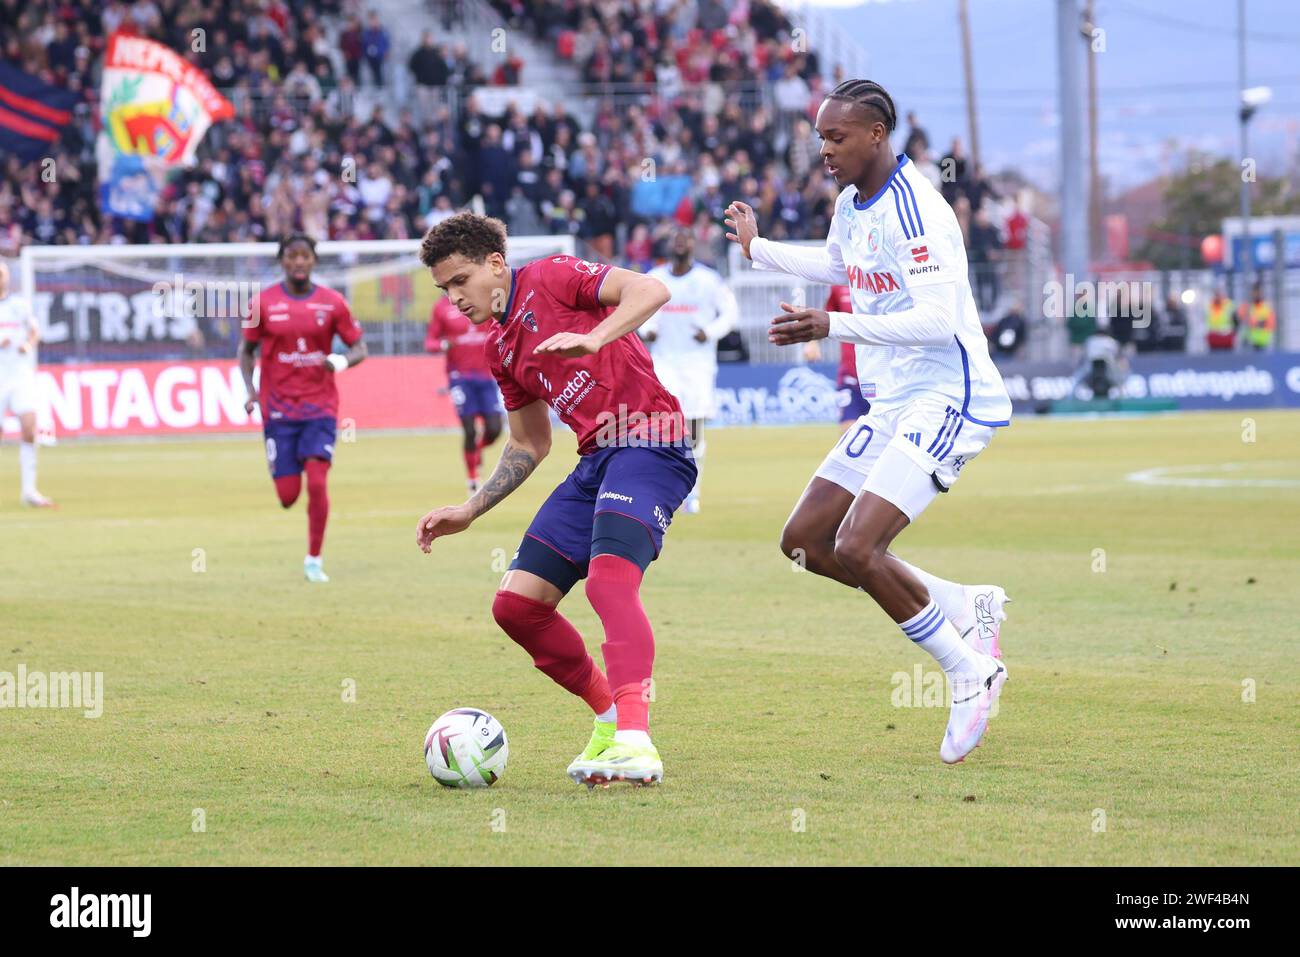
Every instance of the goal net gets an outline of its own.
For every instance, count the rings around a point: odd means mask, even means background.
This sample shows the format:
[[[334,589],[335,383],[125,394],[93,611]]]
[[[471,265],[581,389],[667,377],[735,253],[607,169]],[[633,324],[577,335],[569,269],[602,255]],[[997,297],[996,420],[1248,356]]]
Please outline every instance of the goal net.
[[[231,405],[233,392],[243,392],[234,363],[242,322],[254,295],[281,280],[274,243],[84,246],[32,246],[23,250],[14,273],[16,292],[28,296],[42,331],[39,359],[44,371],[37,386],[45,400],[37,411],[43,439],[50,442],[62,409],[77,415],[77,403],[94,412],[99,378],[107,382],[109,372],[86,371],[85,366],[142,367],[153,390],[153,373],[164,364],[227,364],[219,371],[227,384],[219,401]],[[418,258],[419,240],[319,242],[313,281],[341,292],[364,329],[371,356],[423,356],[426,327],[439,292]],[[515,266],[545,256],[575,253],[575,240],[568,236],[510,237],[507,258]],[[391,363],[392,374],[432,377],[433,364]],[[106,415],[115,416],[118,403],[111,396],[99,403],[113,406]],[[443,382],[420,382],[431,394]],[[212,380],[215,370],[200,368],[198,372]],[[17,423],[7,422],[4,431],[12,431]]]

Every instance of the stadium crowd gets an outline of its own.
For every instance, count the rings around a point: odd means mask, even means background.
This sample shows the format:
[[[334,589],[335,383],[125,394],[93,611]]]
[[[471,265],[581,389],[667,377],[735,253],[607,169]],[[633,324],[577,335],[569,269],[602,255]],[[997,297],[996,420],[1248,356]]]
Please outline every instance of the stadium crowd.
[[[815,52],[791,43],[791,23],[771,0],[640,0],[492,0],[507,23],[548,44],[604,94],[585,124],[562,101],[490,116],[474,88],[523,82],[528,65],[512,55],[486,77],[459,42],[440,42],[428,32],[404,64],[390,63],[392,39],[376,14],[342,0],[305,3],[276,0],[0,0],[3,55],[12,65],[79,94],[75,116],[54,153],[57,182],[45,182],[39,165],[5,157],[0,177],[0,254],[12,255],[22,243],[257,241],[300,230],[320,239],[416,238],[431,224],[472,203],[504,219],[516,233],[569,233],[588,243],[595,255],[648,269],[672,224],[692,227],[700,260],[720,265],[726,253],[721,224],[726,203],[741,196],[755,207],[765,236],[790,239],[823,238],[838,190],[821,172],[813,116],[828,87]],[[194,166],[175,175],[150,223],[102,215],[96,195],[99,60],[113,29],[154,37],[201,66],[236,107],[236,118],[210,129]],[[952,202],[967,232],[977,277],[1002,246],[1024,245],[1023,215],[996,224],[989,219],[991,189],[957,144],[935,161],[926,132],[909,116],[905,150]],[[362,107],[360,91],[381,89],[398,69],[408,70],[416,95],[411,105]],[[996,275],[990,270],[980,298],[997,299]]]

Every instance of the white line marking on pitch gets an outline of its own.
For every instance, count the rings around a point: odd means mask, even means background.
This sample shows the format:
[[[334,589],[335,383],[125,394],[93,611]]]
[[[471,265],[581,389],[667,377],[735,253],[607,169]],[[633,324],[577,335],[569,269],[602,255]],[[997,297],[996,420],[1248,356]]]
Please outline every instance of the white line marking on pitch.
[[[1199,488],[1232,488],[1236,487],[1291,488],[1300,487],[1300,479],[1294,478],[1261,479],[1235,478],[1176,477],[1186,473],[1223,472],[1236,472],[1253,465],[1264,465],[1273,463],[1225,463],[1210,465],[1193,465],[1152,468],[1128,474],[1125,479],[1136,484]]]

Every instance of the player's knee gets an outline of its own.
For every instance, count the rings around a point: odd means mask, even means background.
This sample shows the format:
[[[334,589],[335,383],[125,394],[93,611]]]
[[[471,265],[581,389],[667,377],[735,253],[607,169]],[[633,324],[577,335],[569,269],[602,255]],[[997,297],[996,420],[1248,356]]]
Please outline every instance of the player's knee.
[[[795,559],[802,555],[806,555],[806,537],[801,532],[797,524],[792,521],[788,521],[783,528],[780,539],[780,547],[782,552],[787,558]]]
[[[513,638],[517,635],[527,634],[546,622],[556,613],[555,608],[512,591],[501,589],[496,592],[492,607],[492,616],[500,628]]]
[[[284,476],[274,480],[278,498],[283,508],[287,509],[296,503],[301,491],[301,480],[299,476]]]
[[[882,573],[887,552],[885,548],[877,546],[874,542],[864,542],[852,537],[841,534],[837,536],[834,548],[834,555],[837,562],[864,585]]]
[[[494,416],[485,418],[482,444],[485,446],[493,444],[499,437],[501,433],[501,423],[499,417]]]

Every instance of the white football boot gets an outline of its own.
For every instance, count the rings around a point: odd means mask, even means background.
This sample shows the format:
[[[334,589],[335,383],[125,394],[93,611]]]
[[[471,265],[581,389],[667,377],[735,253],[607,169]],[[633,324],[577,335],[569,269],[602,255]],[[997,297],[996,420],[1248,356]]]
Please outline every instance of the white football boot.
[[[308,582],[317,583],[328,583],[331,579],[324,573],[322,559],[318,557],[307,556],[304,560],[304,576]]]
[[[51,500],[33,488],[22,492],[21,499],[22,506],[37,508],[55,508],[55,503]]]
[[[996,710],[1001,690],[1008,677],[1007,667],[995,658],[981,654],[974,660],[979,670],[974,674],[953,679],[951,683],[953,696],[949,720],[940,751],[941,760],[949,764],[959,763],[978,745],[987,727],[989,719]]]

